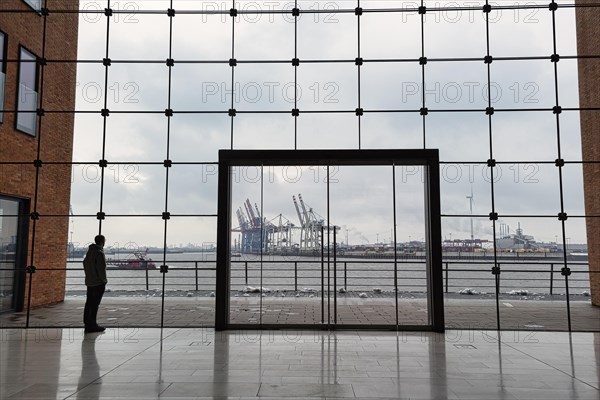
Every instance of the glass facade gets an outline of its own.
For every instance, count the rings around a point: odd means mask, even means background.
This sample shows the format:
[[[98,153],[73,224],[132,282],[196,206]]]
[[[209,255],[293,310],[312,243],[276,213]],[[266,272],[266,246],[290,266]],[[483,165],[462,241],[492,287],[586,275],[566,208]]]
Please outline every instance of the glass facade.
[[[589,304],[590,287],[585,253],[586,235],[581,152],[574,1],[514,1],[504,5],[486,1],[453,2],[391,0],[320,2],[298,0],[286,3],[142,0],[127,2],[80,1],[78,60],[63,60],[59,54],[46,55],[49,62],[41,70],[77,65],[76,106],[72,111],[40,103],[47,115],[19,112],[18,128],[35,135],[36,123],[55,112],[75,115],[73,160],[53,160],[73,167],[72,215],[45,217],[69,219],[69,241],[74,253],[67,270],[67,293],[82,291],[78,252],[100,232],[107,237],[107,256],[117,264],[136,252],[152,258],[156,268],[148,271],[109,271],[109,287],[127,297],[142,296],[162,325],[177,325],[166,310],[175,309],[180,297],[192,297],[198,325],[213,324],[217,203],[218,149],[277,149],[281,150],[336,149],[439,149],[446,308],[477,297],[488,328],[513,329],[532,325],[529,314],[517,315],[522,304],[553,305],[559,330],[571,330],[582,304]],[[388,210],[381,210],[374,187],[386,194],[383,173],[359,176],[370,184],[358,185],[351,171],[343,171],[344,180],[333,188],[332,198],[341,201],[359,193],[370,206],[361,217],[343,214],[343,243],[372,248],[403,245],[402,251],[418,260],[420,245],[426,241],[416,218],[399,228],[397,240],[391,240]],[[36,62],[20,63],[19,111],[37,110]],[[284,214],[291,223],[301,225],[295,214],[290,196],[265,198],[265,219]],[[446,315],[447,326],[464,326],[469,308]],[[395,179],[410,182],[423,178],[420,169],[404,168]],[[405,215],[424,213],[407,199],[397,199]],[[58,7],[40,20],[60,21],[65,12]],[[311,186],[298,181],[292,184],[294,195]],[[259,196],[240,193],[232,212],[247,198]],[[20,58],[35,61],[36,57],[22,48]],[[255,176],[240,176],[252,189]],[[44,194],[35,192],[35,201],[44,202]],[[52,83],[40,79],[39,88]]]

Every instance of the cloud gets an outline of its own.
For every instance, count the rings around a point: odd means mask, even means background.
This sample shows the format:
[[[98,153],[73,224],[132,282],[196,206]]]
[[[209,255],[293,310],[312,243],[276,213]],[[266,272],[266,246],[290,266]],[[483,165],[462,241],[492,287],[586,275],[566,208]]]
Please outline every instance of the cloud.
[[[101,110],[105,94],[111,114],[107,119],[105,159],[126,163],[107,171],[103,206],[106,213],[157,214],[164,212],[166,179],[163,161],[216,162],[219,149],[231,148],[231,118],[226,114],[231,107],[239,111],[233,122],[233,149],[270,149],[359,148],[359,123],[353,112],[359,105],[358,68],[352,63],[301,63],[297,70],[298,87],[294,87],[294,24],[284,15],[238,16],[234,49],[238,62],[233,86],[229,64],[232,48],[230,16],[184,14],[183,10],[207,6],[227,11],[231,5],[218,2],[191,2],[180,0],[173,3],[177,13],[173,20],[173,59],[170,108],[174,110],[167,143],[169,78],[167,69],[169,25],[167,14],[151,15],[122,14],[111,22],[110,57],[114,60],[153,60],[157,63],[113,64],[109,69],[108,91],[104,94],[104,70],[100,65],[79,64],[76,110]],[[491,210],[491,191],[486,161],[491,156],[488,118],[483,111],[488,105],[487,67],[481,59],[486,55],[484,22],[480,11],[429,13],[425,27],[426,52],[425,87],[418,62],[365,63],[361,69],[360,106],[367,111],[360,122],[360,144],[362,148],[423,148],[422,117],[418,113],[368,113],[369,110],[420,110],[424,91],[429,112],[425,120],[426,146],[440,149],[442,164],[442,212],[449,214],[467,214],[469,205],[466,197],[473,186],[476,214],[487,215]],[[495,190],[498,212],[555,215],[559,214],[557,169],[538,162],[558,159],[556,117],[550,112],[496,112],[492,118],[493,158],[512,163],[499,165],[503,172]],[[338,184],[331,185],[333,223],[350,226],[349,241],[374,241],[378,232],[386,241],[393,224],[390,218],[391,193],[389,172],[374,174],[357,167]],[[554,106],[554,70],[551,61],[495,61],[490,65],[492,104],[496,109],[548,108]],[[415,59],[421,56],[419,15],[415,13],[365,13],[361,19],[361,56],[366,59],[396,58]],[[298,57],[302,59],[354,60],[358,55],[356,15],[322,13],[302,16],[298,24]],[[494,57],[531,55],[548,56],[553,52],[549,11],[502,11],[490,26],[490,52]],[[183,214],[212,214],[216,212],[216,176],[212,166],[175,165],[169,172],[169,212]],[[307,177],[293,183],[277,180],[266,185],[265,216],[272,219],[281,213],[297,223],[291,195],[300,193],[322,216],[327,213],[324,182],[315,183]],[[399,240],[423,237],[422,187],[418,173],[407,186],[399,186]],[[74,160],[95,162],[102,158],[103,119],[99,114],[76,114]],[[105,221],[105,228],[120,241],[133,241],[147,245],[162,245],[163,220],[132,217]],[[99,209],[100,182],[84,175],[100,172],[76,166],[72,196],[75,212],[94,215]],[[105,20],[89,15],[80,18],[79,58],[86,59],[104,58]],[[214,240],[215,218],[181,218],[170,221],[173,244]],[[575,112],[561,114],[561,146],[572,161],[581,158],[578,117]],[[558,67],[561,102],[577,107],[577,63],[561,62]],[[573,11],[561,9],[557,16],[559,54],[576,54]],[[563,175],[570,213],[583,214],[581,169],[564,168]],[[470,218],[445,218],[444,233],[467,238],[470,233]],[[235,188],[234,210],[246,197],[258,203],[261,195],[255,183]],[[541,239],[548,239],[546,219],[528,219],[527,232]],[[414,7],[416,2],[376,1],[363,3],[365,8]],[[98,222],[92,218],[87,222],[76,222],[78,240],[84,242]],[[167,10],[169,1],[135,1],[131,8]],[[483,217],[475,220],[475,235],[491,237],[491,223]],[[585,242],[585,230],[579,225],[570,235],[574,242]],[[436,61],[432,59],[457,56],[478,58],[464,62]],[[250,60],[279,60],[287,63],[243,63]],[[457,2],[427,2],[428,7],[453,5]],[[329,2],[328,8],[348,8],[344,2]],[[353,111],[348,113],[312,114],[306,111]],[[302,111],[296,122],[290,112],[295,106]],[[300,2],[301,9],[316,7],[315,2]],[[265,10],[277,4],[252,3]],[[82,7],[94,8],[94,2],[83,2]],[[481,110],[452,113],[447,110]],[[293,93],[300,93],[296,106]],[[160,162],[154,167],[143,162]],[[177,112],[203,111],[198,114]]]

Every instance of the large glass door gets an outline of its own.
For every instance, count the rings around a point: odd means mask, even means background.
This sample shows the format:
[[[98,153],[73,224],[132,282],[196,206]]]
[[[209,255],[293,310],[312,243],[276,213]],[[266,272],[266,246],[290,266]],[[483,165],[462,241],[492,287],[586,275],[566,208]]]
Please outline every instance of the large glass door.
[[[359,151],[356,158],[333,151],[328,158],[321,152],[306,151],[292,152],[280,151],[253,153],[261,156],[256,159],[246,159],[248,151],[228,151],[227,156],[242,156],[221,164],[220,177],[216,328],[279,328],[283,327],[428,329],[443,330],[441,278],[441,240],[439,230],[439,199],[432,201],[438,194],[436,161],[404,152],[395,158],[381,158],[382,151]]]
[[[20,256],[19,229],[20,201],[4,198],[0,198],[0,312],[13,311],[18,307],[17,288],[18,273],[17,269]]]

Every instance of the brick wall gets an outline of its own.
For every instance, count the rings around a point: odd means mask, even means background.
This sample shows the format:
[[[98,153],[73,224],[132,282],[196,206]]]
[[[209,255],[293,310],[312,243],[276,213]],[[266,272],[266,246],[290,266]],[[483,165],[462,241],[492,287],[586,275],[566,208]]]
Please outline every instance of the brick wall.
[[[40,147],[40,161],[45,162],[70,162],[72,158],[74,114],[48,113],[41,117],[42,125],[35,137],[15,130],[15,113],[5,112],[4,123],[0,125],[0,159],[4,162],[28,162],[30,165],[0,165],[0,194],[30,199],[32,212],[35,198],[36,172],[33,162],[37,157],[38,143]],[[42,216],[36,223],[35,243],[32,242],[34,222],[30,222],[27,264],[33,263],[37,268],[65,268],[68,236],[68,217],[44,217],[44,215],[69,215],[71,181],[71,167],[67,165],[45,165],[39,171],[37,210]],[[18,60],[20,44],[38,56],[42,57],[44,18],[35,12],[22,13],[0,13],[0,29],[8,35],[8,60]],[[49,62],[44,70],[42,106],[44,110],[75,110],[76,63],[53,64]],[[46,60],[76,60],[77,54],[78,14],[54,14],[47,16],[46,41]],[[65,285],[65,271],[40,271],[34,273],[31,306],[39,306],[59,302],[64,299]],[[18,83],[17,78],[18,63],[9,61],[7,68],[4,110],[14,110]],[[22,0],[2,0],[0,10],[32,10]],[[78,8],[78,1],[48,0],[48,9]],[[31,260],[31,247],[36,249]],[[40,79],[39,95],[42,90]]]
[[[600,7],[593,8],[588,7],[577,9],[577,42],[579,55],[600,55]],[[579,82],[580,108],[600,107],[600,59],[580,59],[579,64]],[[600,109],[591,111],[581,111],[582,152],[584,161],[600,162]],[[587,234],[589,253],[591,290],[592,294],[592,303],[600,307],[600,218],[587,218]],[[583,168],[584,174],[584,182],[586,215],[600,217],[600,164],[585,164]],[[578,0],[578,3],[598,4],[596,0]]]

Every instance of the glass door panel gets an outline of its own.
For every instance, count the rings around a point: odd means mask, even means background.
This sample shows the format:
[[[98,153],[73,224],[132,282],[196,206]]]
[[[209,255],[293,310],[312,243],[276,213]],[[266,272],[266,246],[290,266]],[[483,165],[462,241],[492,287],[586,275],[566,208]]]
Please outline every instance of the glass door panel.
[[[15,304],[14,294],[17,263],[17,252],[19,202],[10,200],[0,199],[0,312],[13,311]]]
[[[321,250],[321,227],[325,224],[327,210],[326,195],[326,171],[321,166],[289,166],[265,166],[263,200],[261,213],[263,217],[266,242],[262,267],[265,292],[262,298],[263,323],[278,325],[320,325],[324,319],[322,312],[322,289],[320,256]]]
[[[330,230],[332,258],[328,264],[331,271],[331,313],[334,317],[332,323],[339,325],[380,326],[396,326],[396,310],[394,278],[394,234],[393,171],[392,166],[383,166],[330,166],[329,193],[329,210],[332,228]]]
[[[282,151],[221,151],[219,167],[219,213],[217,251],[216,329],[251,328],[263,329],[284,327],[429,329],[443,331],[443,317],[441,275],[441,239],[439,221],[439,183],[437,151]],[[393,159],[405,163],[400,168]]]
[[[262,310],[263,280],[262,265],[266,243],[264,232],[263,220],[261,216],[263,167],[259,166],[237,166],[231,168],[231,204],[230,261],[230,298],[229,302],[230,312],[230,320],[231,324],[258,326],[262,323]]]

